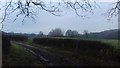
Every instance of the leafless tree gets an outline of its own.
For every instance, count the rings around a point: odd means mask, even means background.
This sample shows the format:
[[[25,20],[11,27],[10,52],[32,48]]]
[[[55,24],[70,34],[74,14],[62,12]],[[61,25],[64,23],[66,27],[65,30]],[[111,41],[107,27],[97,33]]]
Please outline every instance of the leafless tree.
[[[46,3],[44,0],[16,0],[18,1],[13,0],[9,0],[9,2],[6,2],[6,4],[4,8],[4,12],[3,17],[1,21],[2,25],[3,23],[7,17],[8,16],[15,13],[16,11],[19,13],[17,13],[15,18],[13,22],[14,22],[21,16],[23,16],[22,22],[24,22],[26,18],[30,18],[35,21],[36,13],[35,15],[36,11],[35,13],[36,8],[38,10],[43,10],[51,14],[56,16],[60,16],[60,13],[63,12],[61,8],[61,6],[63,6],[71,9],[75,11],[75,13],[79,16],[84,17],[84,16],[80,14],[82,13],[78,13],[82,10],[84,12],[88,12],[93,13],[93,10],[96,6],[96,0],[92,1],[94,2],[89,2],[92,0],[58,0],[56,4],[55,4],[50,1]],[[111,8],[107,13],[107,14],[109,18],[113,16],[113,15],[117,15],[118,14],[117,10],[120,10],[119,6],[120,2],[119,0],[115,3],[115,7]],[[1,6],[0,9],[2,8]]]
[[[56,37],[60,37],[64,35],[63,31],[59,28],[54,28],[56,29],[51,30],[48,35]]]
[[[74,30],[68,29],[65,34],[65,36],[72,37],[74,37],[79,35],[78,31]]]
[[[17,13],[15,18],[13,22],[17,20],[21,15],[24,16],[22,20],[23,23],[27,17],[31,18],[31,19],[35,20],[36,15],[35,12],[36,9],[43,10],[47,12],[56,16],[60,16],[60,14],[62,11],[63,10],[59,7],[63,6],[68,8],[73,9],[78,16],[82,16],[79,12],[80,9],[85,12],[89,12],[93,13],[93,9],[95,6],[96,5],[92,5],[90,1],[91,0],[65,0],[57,1],[57,2],[56,4],[51,2],[50,0],[49,4],[47,1],[47,3],[43,0],[25,0],[21,1],[23,0],[18,0],[15,2],[12,0],[8,1],[10,2],[6,2],[6,4],[4,8],[4,12],[3,16],[4,15],[2,19],[1,23],[3,23],[5,19],[6,19],[8,15],[13,14],[17,11],[19,12]]]
[[[72,30],[70,29],[68,29],[65,34],[65,36],[72,36]]]
[[[42,31],[40,31],[38,35],[39,36],[43,36],[44,35]]]
[[[85,38],[88,38],[88,30],[84,30],[84,34]]]
[[[111,19],[115,16],[118,16],[120,13],[120,0],[116,0],[118,1],[113,3],[114,6],[112,8],[108,9],[108,11],[104,14],[107,15],[107,19],[108,21],[113,20]]]

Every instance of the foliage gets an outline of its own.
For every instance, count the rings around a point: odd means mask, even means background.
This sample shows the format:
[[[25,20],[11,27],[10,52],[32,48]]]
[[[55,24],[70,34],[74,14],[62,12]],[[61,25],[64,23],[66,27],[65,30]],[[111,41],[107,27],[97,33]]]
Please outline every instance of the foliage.
[[[27,36],[19,35],[8,35],[11,40],[18,41],[24,41],[28,39]]]
[[[79,50],[92,51],[92,53],[97,54],[103,54],[101,55],[108,53],[106,54],[112,55],[113,53],[113,47],[105,43],[103,43],[99,41],[85,40],[78,39],[74,39],[60,38],[35,38],[34,37],[33,42],[36,43],[46,46],[51,46],[63,48],[68,49],[78,50],[79,52]]]
[[[111,53],[109,52],[114,53],[111,51],[106,52],[106,54],[101,54],[100,56],[100,52],[96,52],[95,50],[89,50],[91,49],[87,50],[82,49],[76,50],[75,50],[72,48],[67,49],[69,48],[62,48],[53,46],[55,45],[51,46],[49,44],[47,45],[38,44],[34,44],[31,46],[37,47],[41,49],[45,49],[46,50],[49,52],[56,53],[57,54],[61,54],[62,56],[66,56],[73,59],[74,57],[74,61],[76,59],[77,60],[84,64],[91,65],[103,65],[103,66],[107,65],[108,66],[119,65],[119,52],[113,52],[115,53],[111,55],[107,53]],[[103,49],[106,50],[106,49],[107,48]],[[54,39],[56,39],[55,37]]]

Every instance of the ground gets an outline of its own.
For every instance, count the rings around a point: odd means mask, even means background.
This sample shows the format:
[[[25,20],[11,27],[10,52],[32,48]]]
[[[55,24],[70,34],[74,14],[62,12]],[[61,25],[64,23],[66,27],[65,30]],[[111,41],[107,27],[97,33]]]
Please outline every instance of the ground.
[[[58,65],[67,66],[82,66],[91,65],[95,66],[93,65],[104,66],[116,66],[120,65],[120,63],[117,61],[112,60],[104,57],[100,57],[85,53],[86,52],[82,53],[84,52],[79,52],[72,50],[67,50],[59,48],[48,46],[41,45],[33,43],[32,44],[32,40],[31,39],[24,42],[19,42],[11,41],[12,45],[9,56],[5,57],[4,55],[4,57],[8,59],[6,59],[2,58],[4,59],[3,64],[12,66],[16,65],[19,66],[47,66],[45,65],[54,66],[60,66]],[[119,49],[119,45],[117,45],[117,40],[102,40],[103,42],[108,43],[113,45]]]

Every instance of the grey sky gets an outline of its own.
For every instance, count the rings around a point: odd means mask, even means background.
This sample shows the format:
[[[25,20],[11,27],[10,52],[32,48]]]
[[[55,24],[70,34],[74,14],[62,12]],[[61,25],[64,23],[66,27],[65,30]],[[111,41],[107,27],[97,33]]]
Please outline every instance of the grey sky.
[[[46,35],[51,29],[57,28],[61,28],[64,32],[69,29],[76,30],[80,33],[84,33],[83,32],[85,29],[89,31],[90,32],[97,32],[105,30],[113,29],[117,29],[118,28],[118,24],[117,17],[114,17],[113,23],[108,23],[105,16],[104,16],[100,14],[104,13],[112,6],[111,3],[105,2],[107,3],[103,2],[105,3],[100,3],[100,7],[102,8],[98,8],[94,10],[94,15],[92,15],[88,13],[88,18],[84,18],[84,19],[76,15],[74,11],[73,10],[69,10],[65,9],[67,10],[63,13],[62,12],[62,16],[56,16],[52,15],[47,12],[42,11],[36,14],[39,16],[36,19],[36,23],[35,23],[32,21],[28,19],[24,25],[22,25],[21,18],[17,20],[15,21],[17,22],[12,23],[11,19],[8,19],[4,24],[3,31],[10,32],[15,32],[30,33],[39,33],[39,31],[43,31]],[[13,18],[15,14],[14,14],[9,18]]]

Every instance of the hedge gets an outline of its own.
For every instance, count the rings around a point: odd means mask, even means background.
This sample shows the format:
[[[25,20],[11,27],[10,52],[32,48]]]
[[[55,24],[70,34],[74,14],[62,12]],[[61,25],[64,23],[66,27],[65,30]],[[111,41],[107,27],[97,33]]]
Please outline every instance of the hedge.
[[[74,39],[60,38],[34,38],[33,41],[35,43],[49,46],[62,47],[67,49],[72,48],[73,49],[86,50],[91,50],[98,51],[98,52],[102,50],[106,50],[110,49],[110,51],[113,47],[105,43],[98,41],[86,40],[78,39]]]

